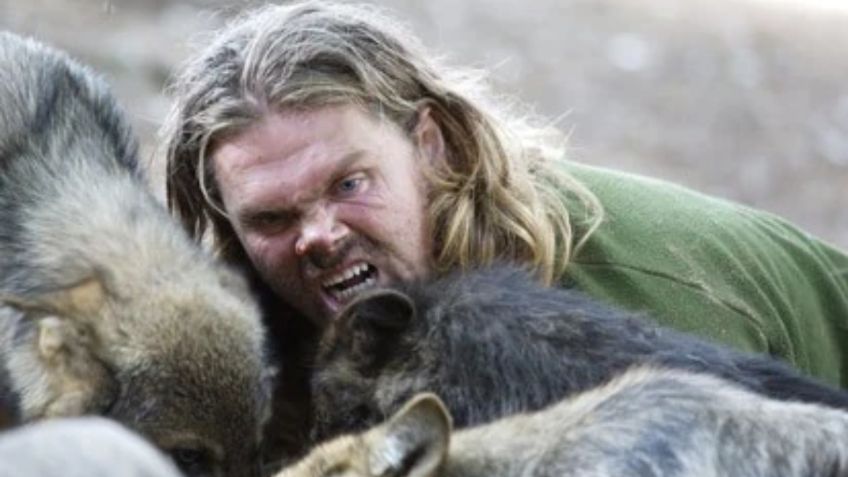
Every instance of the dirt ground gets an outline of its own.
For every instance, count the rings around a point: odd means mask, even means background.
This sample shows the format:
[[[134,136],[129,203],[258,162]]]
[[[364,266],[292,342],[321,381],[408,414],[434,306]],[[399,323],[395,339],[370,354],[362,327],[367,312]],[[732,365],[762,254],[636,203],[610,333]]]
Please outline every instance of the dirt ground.
[[[497,90],[523,101],[570,132],[574,159],[649,174],[776,213],[843,248],[848,248],[848,6],[825,0],[400,0],[380,2],[402,17],[429,47],[455,63],[486,68]],[[172,71],[202,40],[202,34],[220,26],[225,19],[257,2],[138,0],[0,0],[0,28],[35,36],[59,46],[105,73],[131,114],[149,158],[154,161],[155,132],[169,105],[162,89]]]

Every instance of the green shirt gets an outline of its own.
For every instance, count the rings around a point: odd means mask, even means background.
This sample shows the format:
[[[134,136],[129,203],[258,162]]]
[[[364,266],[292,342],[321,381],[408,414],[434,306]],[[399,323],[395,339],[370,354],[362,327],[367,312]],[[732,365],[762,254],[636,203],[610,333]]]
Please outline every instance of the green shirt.
[[[776,216],[701,194],[665,182],[569,162],[566,169],[596,195],[605,209],[605,220],[574,258],[567,271],[565,284],[575,286],[598,298],[633,310],[644,311],[664,325],[712,338],[742,349],[768,353],[784,359],[805,372],[845,388],[848,383],[848,255],[804,233]]]

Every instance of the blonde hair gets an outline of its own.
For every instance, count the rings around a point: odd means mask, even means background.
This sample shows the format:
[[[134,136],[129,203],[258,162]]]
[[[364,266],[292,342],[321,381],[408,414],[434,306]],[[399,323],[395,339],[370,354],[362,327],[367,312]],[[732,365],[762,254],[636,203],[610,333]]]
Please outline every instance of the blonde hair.
[[[232,261],[246,259],[227,217],[220,211],[220,201],[206,152],[218,140],[247,127],[270,112],[291,109],[307,109],[336,104],[354,104],[396,123],[411,137],[420,109],[428,107],[445,140],[447,164],[428,173],[430,201],[429,219],[435,234],[433,257],[438,272],[504,260],[528,263],[548,285],[563,274],[574,252],[599,224],[603,213],[595,196],[566,172],[560,162],[564,156],[562,136],[552,128],[532,124],[528,116],[515,114],[489,101],[482,78],[444,67],[424,51],[413,34],[372,6],[311,2],[266,6],[233,21],[199,57],[187,64],[173,86],[175,104],[162,130],[167,166],[167,198],[169,206],[196,240],[209,231],[223,256]],[[580,234],[566,203],[582,206]]]

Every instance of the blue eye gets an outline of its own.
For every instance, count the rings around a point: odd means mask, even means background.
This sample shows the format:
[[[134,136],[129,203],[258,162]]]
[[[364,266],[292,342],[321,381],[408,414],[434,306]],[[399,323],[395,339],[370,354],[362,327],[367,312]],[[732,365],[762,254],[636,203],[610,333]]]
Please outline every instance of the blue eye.
[[[354,192],[359,189],[363,179],[358,177],[356,178],[351,178],[345,179],[339,182],[337,186],[337,191],[344,194]]]

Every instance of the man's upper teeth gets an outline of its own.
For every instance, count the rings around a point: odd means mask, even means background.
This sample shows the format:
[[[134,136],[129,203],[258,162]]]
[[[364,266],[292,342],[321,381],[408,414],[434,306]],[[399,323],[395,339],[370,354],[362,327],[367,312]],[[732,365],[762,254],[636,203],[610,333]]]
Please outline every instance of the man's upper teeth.
[[[331,277],[323,282],[322,285],[325,287],[330,287],[338,284],[346,280],[348,280],[359,274],[365,272],[368,268],[368,264],[362,263],[353,266]]]

